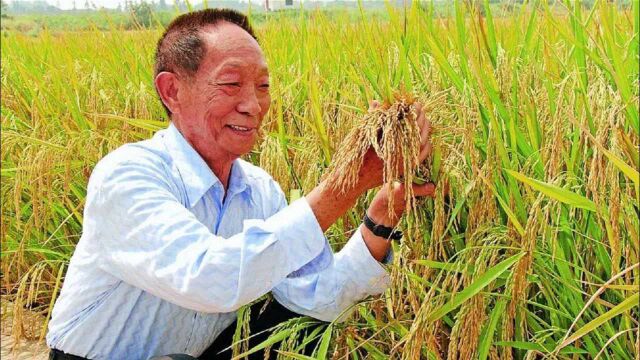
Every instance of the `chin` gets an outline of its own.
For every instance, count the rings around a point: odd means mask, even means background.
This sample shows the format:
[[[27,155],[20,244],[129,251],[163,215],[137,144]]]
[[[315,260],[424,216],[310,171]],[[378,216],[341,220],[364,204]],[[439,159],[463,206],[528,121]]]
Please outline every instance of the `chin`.
[[[228,154],[235,158],[238,158],[250,153],[255,146],[257,142],[255,137],[247,139],[226,139],[222,147],[225,149]]]
[[[238,158],[250,153],[253,148],[253,146],[249,148],[242,147],[244,148],[238,149],[240,148],[230,149],[230,151],[229,152],[234,155],[235,158]]]

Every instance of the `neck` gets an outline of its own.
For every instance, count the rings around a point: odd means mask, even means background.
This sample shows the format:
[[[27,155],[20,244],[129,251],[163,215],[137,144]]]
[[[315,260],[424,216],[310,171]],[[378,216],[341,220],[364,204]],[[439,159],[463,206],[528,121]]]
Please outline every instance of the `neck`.
[[[210,142],[198,141],[197,131],[188,131],[191,129],[181,127],[181,122],[179,117],[175,118],[172,118],[174,125],[180,131],[183,136],[203,159],[214,174],[221,182],[225,191],[226,192],[233,163],[237,157],[221,150],[214,144],[210,144]],[[197,145],[201,143],[206,143],[209,145],[204,149]]]

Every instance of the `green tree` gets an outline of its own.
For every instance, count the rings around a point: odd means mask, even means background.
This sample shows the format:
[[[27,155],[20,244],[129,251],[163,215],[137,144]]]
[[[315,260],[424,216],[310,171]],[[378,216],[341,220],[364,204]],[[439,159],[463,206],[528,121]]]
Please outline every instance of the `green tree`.
[[[144,0],[140,0],[142,1],[136,3],[132,2],[128,3],[130,14],[134,23],[140,26],[148,28],[152,25],[153,19],[153,7],[149,3]]]
[[[9,17],[7,13],[8,7],[7,3],[3,0],[0,0],[1,4],[0,13],[0,17],[4,19]]]

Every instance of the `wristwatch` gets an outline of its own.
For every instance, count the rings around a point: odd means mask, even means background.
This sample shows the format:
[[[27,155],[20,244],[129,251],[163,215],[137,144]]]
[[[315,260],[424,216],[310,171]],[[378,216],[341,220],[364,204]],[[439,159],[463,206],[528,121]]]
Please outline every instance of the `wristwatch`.
[[[367,216],[366,211],[363,220],[364,225],[376,236],[382,237],[389,240],[394,240],[398,241],[402,238],[403,234],[400,230],[394,230],[393,228],[382,225],[377,224]]]

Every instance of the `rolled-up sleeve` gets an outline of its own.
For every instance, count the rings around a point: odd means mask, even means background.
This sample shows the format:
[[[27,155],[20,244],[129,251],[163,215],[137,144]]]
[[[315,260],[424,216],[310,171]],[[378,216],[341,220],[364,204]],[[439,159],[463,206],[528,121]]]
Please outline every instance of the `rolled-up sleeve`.
[[[144,162],[123,160],[101,171],[90,183],[85,211],[87,223],[84,230],[93,232],[89,238],[94,239],[101,255],[98,267],[123,281],[180,306],[202,312],[231,312],[268,292],[289,275],[321,254],[326,242],[321,231],[309,232],[309,228],[318,227],[314,214],[305,199],[300,199],[264,220],[245,220],[242,232],[228,238],[216,236],[178,200],[176,187],[168,181],[162,164],[152,161]]]
[[[392,261],[393,253],[390,249],[382,263],[378,262],[371,254],[365,243],[360,229],[357,229],[350,239],[340,251],[334,254],[327,242],[322,252],[311,261],[291,274],[274,288],[272,292],[276,300],[284,306],[297,313],[310,316],[323,321],[344,320],[350,312],[346,311],[359,301],[371,295],[377,295],[384,292],[390,284],[389,274],[383,265]],[[317,222],[308,226],[304,233],[308,236],[314,238],[324,236]],[[287,204],[280,188],[276,186],[276,191],[281,199],[277,202],[281,208]]]
[[[388,288],[390,281],[389,275],[380,262],[373,258],[364,241],[359,228],[342,249],[334,255],[328,266],[321,270],[298,277],[285,279],[273,289],[274,296],[279,303],[295,312],[306,315],[325,321],[344,320],[350,312],[348,311],[354,304],[370,295],[376,295],[382,293]]]

